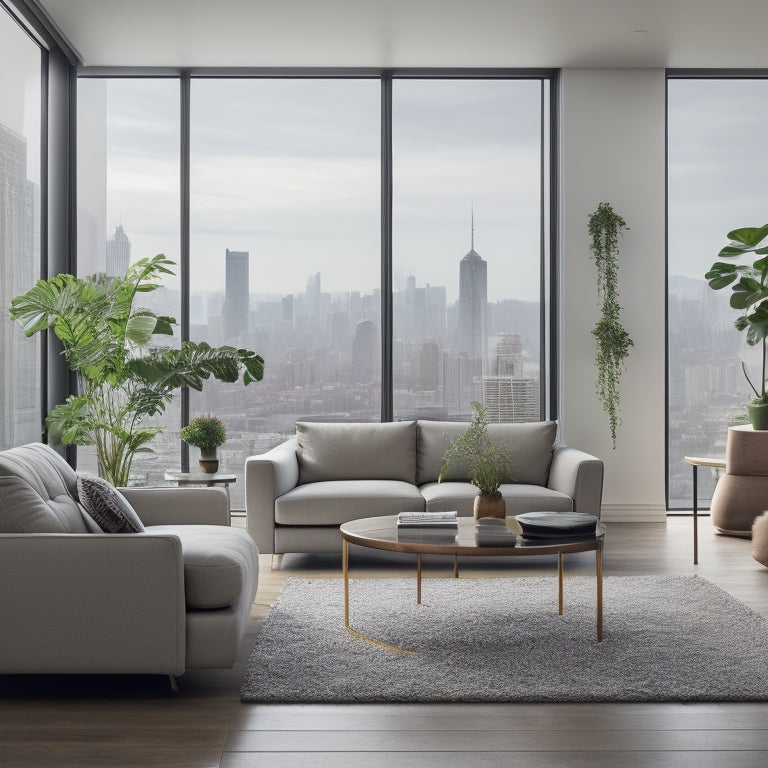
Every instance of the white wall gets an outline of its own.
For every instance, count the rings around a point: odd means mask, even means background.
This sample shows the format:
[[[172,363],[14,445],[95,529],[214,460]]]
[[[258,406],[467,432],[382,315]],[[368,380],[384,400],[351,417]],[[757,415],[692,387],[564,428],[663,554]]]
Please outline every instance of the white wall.
[[[563,441],[601,457],[605,463],[603,514],[605,520],[664,521],[665,513],[665,74],[663,69],[567,69],[562,72],[560,125],[561,223],[561,372],[560,413]],[[608,420],[595,395],[594,338],[591,332],[598,318],[595,270],[588,248],[587,219],[601,201],[610,203],[629,225],[620,242],[619,293],[623,324],[634,341],[620,385],[622,422],[618,429],[615,451],[611,442]]]

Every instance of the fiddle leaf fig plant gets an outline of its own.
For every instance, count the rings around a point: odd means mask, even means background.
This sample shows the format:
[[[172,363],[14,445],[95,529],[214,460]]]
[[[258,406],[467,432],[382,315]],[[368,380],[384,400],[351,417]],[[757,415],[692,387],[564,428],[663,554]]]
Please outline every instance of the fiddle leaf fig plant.
[[[113,277],[99,274],[83,279],[65,273],[39,282],[27,292],[11,300],[10,317],[21,325],[28,337],[49,328],[63,344],[63,354],[70,369],[77,374],[78,392],[54,407],[45,422],[49,437],[55,443],[95,446],[100,474],[115,486],[126,486],[135,453],[152,451],[147,445],[165,427],[143,424],[144,418],[162,414],[181,385],[200,391],[209,377],[225,382],[236,382],[242,377],[244,386],[262,379],[264,360],[252,351],[225,346],[215,349],[204,343],[182,342],[177,349],[153,344],[155,337],[173,335],[174,319],[134,305],[139,295],[157,290],[159,277],[172,273],[173,263],[162,254],[142,259],[130,266],[124,276]]]
[[[596,267],[598,299],[600,303],[600,317],[592,332],[596,339],[596,356],[595,361],[597,372],[596,393],[608,417],[612,442],[615,450],[617,429],[620,422],[620,381],[630,349],[635,344],[620,321],[620,306],[618,300],[618,268],[619,238],[624,229],[629,229],[623,217],[614,211],[610,204],[602,202],[589,217],[588,230],[590,238],[590,250]]]
[[[752,253],[759,257],[751,263],[740,263],[716,261],[705,275],[710,287],[716,291],[731,286],[730,306],[741,312],[734,324],[737,330],[746,332],[746,343],[751,346],[761,345],[762,359],[759,385],[754,384],[743,361],[742,368],[747,381],[755,396],[754,405],[768,405],[768,396],[766,392],[766,340],[768,336],[768,242],[768,224],[761,227],[749,227],[737,229],[728,233],[729,244],[720,250],[718,258],[734,259]]]

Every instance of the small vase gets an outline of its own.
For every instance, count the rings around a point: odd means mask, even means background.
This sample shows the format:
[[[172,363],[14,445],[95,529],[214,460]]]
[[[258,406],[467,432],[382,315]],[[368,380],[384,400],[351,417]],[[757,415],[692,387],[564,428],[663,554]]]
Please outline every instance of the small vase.
[[[199,464],[200,468],[203,473],[212,474],[218,472],[219,466],[219,462],[216,448],[212,449],[206,450],[201,449],[200,453]]]
[[[755,404],[748,404],[747,409],[750,422],[754,430],[759,430],[761,431],[768,430],[768,403],[757,403]]]
[[[486,518],[491,518],[506,519],[506,504],[505,499],[501,496],[477,495],[474,501],[474,515],[475,519]]]

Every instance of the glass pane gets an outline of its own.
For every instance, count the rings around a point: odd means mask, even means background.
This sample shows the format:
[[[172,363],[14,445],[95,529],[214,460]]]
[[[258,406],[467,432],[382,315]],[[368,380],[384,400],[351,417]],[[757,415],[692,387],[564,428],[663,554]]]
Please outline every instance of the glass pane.
[[[81,78],[78,82],[78,274],[82,277],[98,272],[122,275],[129,265],[140,259],[162,253],[176,263],[175,276],[166,276],[160,289],[140,296],[141,305],[161,314],[180,319],[179,241],[180,221],[180,100],[178,79],[121,79]],[[133,463],[131,483],[163,486],[165,469],[178,469],[180,462],[180,400],[176,397],[163,416],[153,421],[166,426],[165,431],[151,442],[152,454],[138,454]],[[96,463],[92,450],[78,448],[78,468],[96,472]],[[169,344],[179,344],[180,332],[178,326],[174,337],[166,337]]]
[[[760,370],[759,348],[747,347],[744,335],[733,328],[738,313],[729,306],[730,290],[712,291],[703,277],[727,241],[727,232],[744,226],[763,226],[768,205],[768,191],[764,183],[768,167],[765,137],[768,130],[768,80],[723,79],[719,80],[673,79],[668,82],[668,376],[669,397],[668,430],[669,452],[668,475],[670,509],[692,508],[692,473],[683,456],[724,456],[728,425],[747,422],[746,405],[753,397],[740,367],[743,359],[753,375]],[[707,507],[715,484],[713,473],[699,469],[699,500]]]
[[[222,470],[242,475],[245,456],[266,450],[294,432],[296,419],[379,421],[381,397],[380,354],[380,89],[379,80],[273,79],[194,79],[191,87],[191,210],[190,335],[193,340],[251,348],[265,358],[265,380],[249,386],[209,383],[202,394],[191,393],[189,418],[210,413],[223,419],[229,434],[221,452]],[[244,508],[242,479],[232,487],[232,508]],[[191,449],[190,462],[197,463],[198,451]]]
[[[0,364],[4,373],[0,378],[0,450],[41,439],[42,424],[41,403],[41,379],[42,375],[39,336],[27,339],[20,327],[9,320],[8,309],[12,298],[29,290],[40,276],[41,186],[41,50],[0,6],[0,67],[3,73],[0,83]]]
[[[395,80],[393,88],[393,320],[394,410],[396,419],[429,418],[457,420],[471,419],[471,401],[482,401],[492,422],[529,421],[540,419],[540,308],[542,261],[542,81],[535,80]]]

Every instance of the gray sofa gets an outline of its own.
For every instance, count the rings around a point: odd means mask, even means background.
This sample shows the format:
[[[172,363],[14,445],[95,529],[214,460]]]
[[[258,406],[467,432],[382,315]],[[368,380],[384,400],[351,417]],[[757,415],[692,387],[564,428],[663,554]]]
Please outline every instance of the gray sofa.
[[[340,524],[349,520],[414,510],[457,510],[460,515],[471,515],[477,491],[461,468],[455,469],[441,484],[437,482],[443,455],[452,440],[468,428],[468,423],[419,420],[387,423],[325,423],[297,422],[295,436],[265,453],[246,458],[245,483],[247,526],[262,553],[321,552],[341,550]],[[488,425],[491,439],[509,447],[516,468],[515,482],[501,486],[509,516],[531,511],[572,511],[599,516],[602,495],[603,463],[598,457],[556,443],[557,422],[541,422]]]
[[[93,519],[85,513],[78,490],[78,475],[54,450],[42,444],[32,444],[0,452],[0,617],[0,673],[153,673],[170,675],[172,680],[189,668],[230,668],[234,662],[256,591],[258,575],[258,551],[247,532],[229,527],[229,512],[225,491],[213,488],[146,488],[118,489],[141,520],[144,531],[134,533],[96,533]]]

